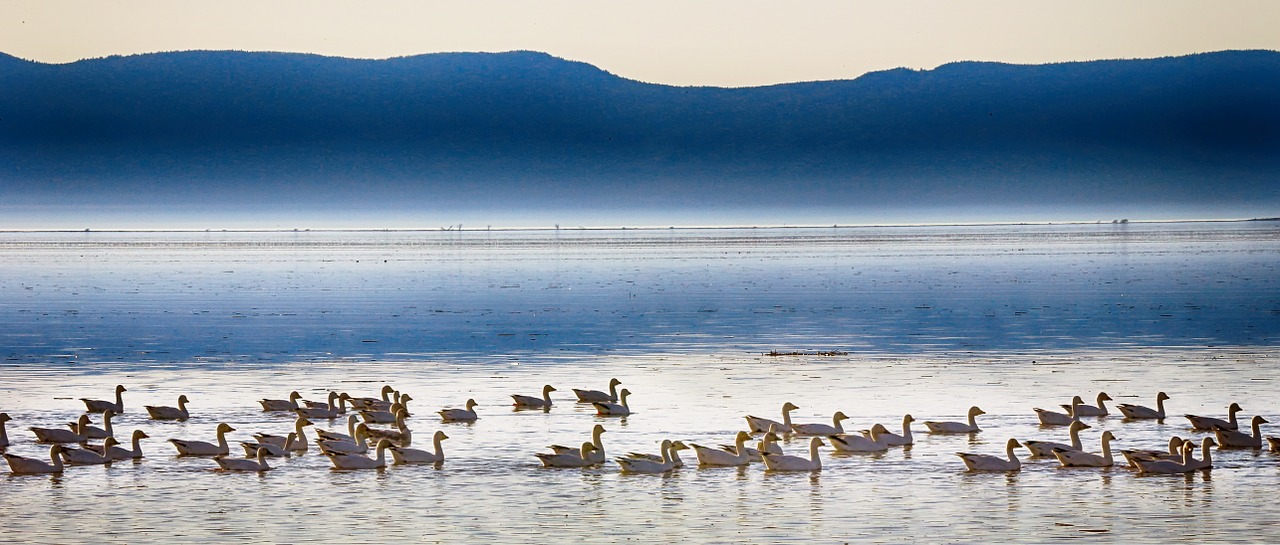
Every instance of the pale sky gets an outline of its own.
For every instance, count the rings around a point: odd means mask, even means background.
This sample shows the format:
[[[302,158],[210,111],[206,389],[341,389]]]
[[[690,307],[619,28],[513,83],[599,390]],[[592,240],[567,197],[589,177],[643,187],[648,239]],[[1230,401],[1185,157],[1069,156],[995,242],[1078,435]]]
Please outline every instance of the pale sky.
[[[534,50],[595,65],[618,75],[642,81],[682,85],[748,86],[796,81],[849,79],[870,71],[899,67],[932,68],[950,61],[973,60],[1030,63],[1121,58],[1146,58],[1231,49],[1280,49],[1280,1],[1094,0],[1059,1],[1007,0],[926,1],[916,0],[833,1],[677,0],[616,1],[596,0],[497,0],[344,2],[333,0],[294,1],[256,0],[115,0],[111,1],[5,0],[0,1],[0,52],[37,61],[61,63],[90,57],[194,49],[304,52],[343,57],[382,58],[437,52]]]

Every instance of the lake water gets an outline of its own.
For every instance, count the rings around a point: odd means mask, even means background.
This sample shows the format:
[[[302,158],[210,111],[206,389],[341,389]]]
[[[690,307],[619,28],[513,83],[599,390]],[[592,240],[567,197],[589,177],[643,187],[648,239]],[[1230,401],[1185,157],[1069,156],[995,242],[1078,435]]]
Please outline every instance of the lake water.
[[[1061,470],[1045,460],[1030,460],[1018,474],[969,474],[953,452],[1002,453],[1007,438],[1066,440],[1063,428],[1039,428],[1033,410],[1106,391],[1119,402],[1153,405],[1156,392],[1168,392],[1171,417],[1161,423],[1095,419],[1082,435],[1094,452],[1102,429],[1115,432],[1118,448],[1157,448],[1173,434],[1196,438],[1181,413],[1223,416],[1231,401],[1280,423],[1280,225],[1270,222],[1018,226],[779,229],[196,233],[0,233],[0,412],[8,412],[12,454],[47,456],[26,428],[72,421],[84,409],[77,397],[108,398],[115,384],[126,384],[126,414],[116,419],[117,436],[146,429],[143,462],[69,468],[62,476],[0,476],[0,513],[7,543],[44,543],[91,539],[119,543],[385,541],[460,543],[555,539],[595,542],[1036,542],[1081,539],[1112,542],[1254,542],[1280,539],[1280,507],[1267,501],[1280,481],[1280,454],[1217,450],[1212,474],[1138,477],[1127,469]],[[851,430],[882,422],[896,431],[905,412],[920,420],[959,419],[975,403],[988,412],[974,437],[917,435],[917,445],[877,455],[823,455],[824,471],[810,475],[689,467],[665,476],[622,475],[615,464],[584,470],[542,470],[533,455],[552,443],[579,444],[602,422],[609,457],[635,450],[654,451],[663,437],[708,444],[729,442],[747,413],[776,418],[784,401],[797,403],[796,421],[828,421],[837,409],[849,414]],[[292,418],[260,411],[255,400],[296,391],[320,400],[330,389],[371,396],[385,383],[410,394],[416,446],[440,428],[448,434],[444,467],[394,466],[382,471],[335,471],[313,450],[258,476],[217,472],[209,458],[177,458],[165,437],[211,439],[219,421],[233,425],[232,444],[256,431],[288,432]],[[603,418],[572,402],[571,388],[602,389],[615,376],[632,392],[630,418]],[[184,423],[147,421],[142,404],[173,405],[178,394],[187,394],[194,417]],[[536,394],[544,383],[559,387],[551,412],[513,412],[508,394]],[[473,425],[441,424],[433,411],[476,398],[481,419]],[[808,443],[798,438],[783,445],[798,454]]]

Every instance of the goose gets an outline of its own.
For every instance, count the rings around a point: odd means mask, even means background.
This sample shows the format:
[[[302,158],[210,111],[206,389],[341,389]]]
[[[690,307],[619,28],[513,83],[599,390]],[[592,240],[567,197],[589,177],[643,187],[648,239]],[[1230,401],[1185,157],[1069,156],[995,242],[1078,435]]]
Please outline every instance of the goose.
[[[386,439],[381,439],[376,446],[376,458],[372,459],[359,454],[325,453],[333,465],[335,469],[378,469],[386,467],[385,454],[386,450],[392,446],[391,442]]]
[[[622,382],[616,378],[612,378],[609,383],[609,393],[592,390],[573,389],[579,403],[608,402],[618,402],[618,396],[616,388]]]
[[[466,403],[466,409],[461,409],[457,408],[445,409],[438,411],[444,422],[473,422],[477,420],[478,416],[474,409],[477,404],[474,399],[468,399]]]
[[[543,467],[554,468],[578,468],[587,467],[601,463],[593,461],[595,449],[595,446],[588,442],[582,444],[580,451],[572,454],[566,453],[536,453],[535,456],[542,462]]]
[[[395,422],[396,418],[396,413],[403,410],[408,417],[406,402],[413,399],[409,396],[404,394],[401,401],[394,403],[385,410],[362,410],[359,412],[360,416],[365,423],[378,424],[391,424]]]
[[[541,398],[516,394],[510,396],[514,399],[513,405],[518,408],[536,408],[549,409],[553,404],[549,393],[557,390],[552,386],[548,384],[543,386]]]
[[[876,442],[884,444],[888,446],[901,446],[912,445],[914,441],[910,425],[915,421],[912,415],[908,414],[904,416],[902,425],[903,433],[899,435],[889,432],[886,427],[880,424],[874,425],[871,429],[866,431],[863,436],[871,439]]]
[[[1039,408],[1034,408],[1041,425],[1044,426],[1058,426],[1063,425],[1068,426],[1077,419],[1074,415],[1077,408],[1084,404],[1080,396],[1073,397],[1071,407],[1066,414]]]
[[[113,460],[109,456],[98,453],[86,448],[64,448],[60,449],[59,453],[63,460],[68,465],[103,465],[108,464]],[[108,448],[115,443],[114,438],[107,438],[112,442],[103,444]]]
[[[593,406],[596,408],[598,416],[626,416],[631,414],[626,397],[630,395],[629,389],[623,388],[619,394],[620,398],[620,403],[604,402],[593,402]]]
[[[1135,466],[1140,474],[1168,474],[1187,473],[1196,470],[1196,462],[1191,455],[1194,445],[1190,442],[1186,442],[1180,447],[1181,455],[1181,460],[1155,459],[1146,459],[1138,458],[1133,460]]]
[[[241,442],[240,444],[244,449],[246,458],[250,457],[260,452],[265,452],[267,456],[280,457],[290,457],[292,452],[292,448],[297,436],[297,432],[290,432],[286,438],[286,443],[282,446],[269,443],[249,442]]]
[[[1104,392],[1100,392],[1096,398],[1096,406],[1081,404],[1072,409],[1072,406],[1064,404],[1060,406],[1067,410],[1072,411],[1072,415],[1076,417],[1101,417],[1109,415],[1109,411],[1104,402],[1113,400]]]
[[[3,454],[10,467],[12,473],[16,475],[27,474],[62,473],[64,468],[62,459],[59,454],[63,447],[59,444],[55,444],[50,447],[50,458],[53,463],[48,463],[40,460],[7,453]]]
[[[1280,438],[1276,437],[1267,437],[1266,439],[1268,443],[1270,452],[1280,452]],[[0,432],[2,432],[2,428],[0,428]]]
[[[1171,436],[1167,452],[1162,450],[1139,449],[1133,450],[1122,450],[1121,453],[1128,463],[1129,467],[1136,468],[1135,459],[1154,460],[1160,459],[1174,461],[1179,461],[1183,459],[1181,448],[1186,441],[1177,436]]]
[[[149,414],[151,419],[158,420],[174,420],[183,421],[188,419],[190,415],[185,405],[189,400],[184,394],[177,397],[177,407],[159,406],[144,406]]]
[[[334,431],[320,429],[316,429],[317,438],[320,439],[334,441],[354,441],[355,429],[360,419],[355,415],[349,415],[347,421],[347,434]]]
[[[287,449],[291,451],[306,451],[309,447],[308,439],[305,433],[304,428],[308,426],[313,426],[312,422],[303,417],[298,417],[295,421],[294,439],[290,445],[289,435],[280,435],[261,433],[255,433],[253,436],[257,443],[273,445],[284,449],[288,443]]]
[[[366,424],[361,423],[357,425],[355,432],[355,436],[353,441],[335,441],[321,440],[317,441],[317,445],[324,454],[336,453],[353,454],[364,454],[368,452],[369,446],[367,442],[367,435],[368,429]]]
[[[807,436],[826,436],[843,434],[844,430],[841,421],[850,418],[841,411],[837,411],[833,416],[833,424],[829,425],[818,423],[808,423],[792,424],[793,431],[796,435]]]
[[[37,442],[46,443],[84,443],[88,441],[87,433],[85,431],[89,422],[89,418],[87,414],[83,414],[78,418],[77,425],[77,431],[73,431],[59,428],[49,428],[33,427],[29,428],[36,436]]]
[[[264,447],[256,450],[256,460],[247,458],[241,459],[220,456],[213,458],[223,471],[252,471],[259,472],[273,469],[267,463],[266,458],[270,452],[268,447]]]
[[[302,397],[300,393],[296,391],[292,391],[287,400],[273,399],[263,399],[259,401],[264,411],[294,411],[299,408],[298,401]]]
[[[124,405],[122,397],[123,392],[127,391],[123,385],[117,385],[115,388],[115,402],[84,398],[80,398],[86,406],[86,412],[93,413],[101,413],[107,410],[112,410],[118,415],[124,413]]]
[[[11,420],[10,416],[6,413],[0,413],[0,452],[7,448],[10,444],[7,434],[6,423]]]
[[[1215,427],[1227,430],[1238,430],[1238,424],[1236,414],[1242,410],[1239,404],[1233,402],[1228,409],[1228,420],[1187,414],[1183,415],[1188,419],[1195,430],[1213,430]]]
[[[1157,411],[1144,406],[1128,404],[1119,404],[1115,407],[1123,414],[1125,419],[1151,419],[1162,420],[1167,416],[1162,402],[1171,398],[1164,392],[1159,392],[1157,396]]]
[[[1009,472],[1020,471],[1021,463],[1014,451],[1022,444],[1017,440],[1011,437],[1006,444],[1006,453],[1007,459],[991,455],[959,452],[955,454],[962,459],[968,471],[976,472],[981,471]]]
[[[1201,451],[1202,453],[1202,460],[1191,459],[1187,464],[1193,467],[1194,470],[1203,470],[1212,469],[1212,457],[1210,447],[1217,445],[1213,438],[1205,437],[1202,441]]]
[[[1213,430],[1220,448],[1245,448],[1260,449],[1262,446],[1262,436],[1260,430],[1260,425],[1269,421],[1259,415],[1252,417],[1251,426],[1252,435],[1233,430],[1225,430],[1218,427]]]
[[[380,439],[385,438],[391,440],[395,446],[406,447],[411,446],[412,438],[412,431],[407,427],[406,420],[408,413],[402,409],[397,412],[397,417],[395,423],[397,429],[386,429],[370,428],[366,430],[366,435],[371,439]]]
[[[790,412],[800,408],[789,402],[785,402],[782,409],[783,422],[778,422],[765,418],[758,417],[750,415],[745,416],[748,424],[750,433],[761,433],[768,432],[771,426],[775,426],[775,433],[786,434],[793,433],[792,424],[790,416]]]
[[[623,473],[652,474],[665,473],[681,466],[677,464],[679,459],[676,451],[689,448],[681,442],[673,442],[669,440],[663,440],[661,447],[662,457],[661,461],[655,461],[646,457],[640,458],[620,458],[616,459]]]
[[[766,433],[758,443],[756,448],[744,447],[749,459],[750,463],[758,463],[763,462],[762,452],[771,452],[777,454],[784,454],[783,450],[781,446],[777,444],[779,437],[775,432],[771,431]],[[718,447],[723,451],[732,454],[736,454],[736,445],[722,445]]]
[[[433,437],[434,452],[420,449],[409,448],[393,445],[390,448],[395,464],[426,463],[443,463],[445,458],[442,447],[442,441],[449,438],[443,431],[436,431]]]
[[[782,455],[766,452],[762,453],[764,465],[767,471],[820,471],[822,468],[818,450],[824,443],[821,437],[813,437],[810,442],[810,454],[809,458],[791,455]]]
[[[111,410],[107,410],[102,412],[104,425],[101,428],[91,425],[86,421],[83,431],[79,431],[80,421],[66,423],[68,429],[80,433],[90,439],[103,439],[114,436],[114,432],[112,424],[112,418],[117,414]]]
[[[1032,457],[1047,457],[1052,456],[1055,449],[1083,451],[1083,447],[1078,433],[1082,430],[1091,428],[1091,426],[1077,420],[1072,422],[1068,430],[1071,442],[1070,445],[1056,442],[1046,441],[1025,440],[1020,443],[1030,451]]]
[[[732,453],[695,444],[691,444],[699,461],[699,466],[744,466],[749,464],[750,458],[745,449],[745,444],[751,437],[746,431],[740,431],[736,434],[735,441],[736,452]]]
[[[945,422],[927,421],[923,422],[928,429],[930,433],[941,434],[956,434],[981,432],[981,430],[977,425],[975,419],[977,415],[987,414],[977,406],[972,406],[967,413],[967,423],[955,422]]]
[[[680,468],[684,465],[678,454],[677,450],[686,450],[690,448],[681,441],[677,440],[671,442],[672,446],[677,448],[669,452],[670,460],[673,464],[674,468]],[[630,452],[623,458],[632,459],[645,460],[653,462],[663,462],[663,456],[645,453],[634,452]]]
[[[141,459],[143,456],[140,440],[151,437],[142,430],[134,430],[131,435],[132,449],[126,449],[119,446],[113,445],[105,447],[106,453],[104,453],[113,460]],[[114,437],[110,441],[115,442]]]
[[[602,463],[606,460],[606,456],[602,441],[602,434],[607,431],[602,424],[597,424],[593,427],[592,434],[592,439],[591,443],[593,447],[590,462],[594,464]],[[574,456],[579,455],[581,449],[574,449],[559,445],[551,445],[549,448],[556,454],[560,454]]]
[[[326,406],[306,407],[300,407],[294,411],[297,415],[311,419],[332,419],[337,418],[346,412],[345,408],[348,395],[344,393],[340,394],[331,391],[329,395],[329,402]]]
[[[236,430],[226,423],[220,423],[217,428],[217,444],[201,441],[174,439],[167,440],[173,444],[178,452],[178,456],[210,456],[225,455],[229,453],[229,449],[225,435]]]
[[[844,434],[829,436],[831,445],[836,451],[843,452],[884,452],[888,450],[889,446],[888,444],[867,436],[861,435]],[[873,427],[872,433],[876,430]]]
[[[1062,449],[1054,449],[1054,454],[1060,463],[1060,467],[1111,467],[1114,463],[1110,447],[1110,442],[1116,439],[1110,430],[1102,432],[1101,441],[1102,455],[1082,451]]]
[[[380,397],[364,397],[356,398],[352,397],[347,400],[353,407],[362,410],[387,410],[394,402],[389,396],[396,392],[395,388],[389,385],[384,385],[380,391]]]

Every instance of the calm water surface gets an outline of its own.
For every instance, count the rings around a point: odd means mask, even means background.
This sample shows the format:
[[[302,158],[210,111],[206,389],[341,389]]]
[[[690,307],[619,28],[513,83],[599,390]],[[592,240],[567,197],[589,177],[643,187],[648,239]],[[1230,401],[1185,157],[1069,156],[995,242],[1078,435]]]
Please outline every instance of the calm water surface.
[[[954,451],[1001,453],[1008,437],[1066,440],[1062,428],[1040,428],[1031,410],[1106,391],[1119,402],[1153,405],[1156,391],[1169,392],[1168,412],[1222,416],[1231,401],[1279,422],[1280,231],[1274,223],[1144,225],[631,231],[292,233],[0,233],[0,410],[11,414],[9,453],[44,455],[27,428],[73,420],[83,408],[77,397],[107,398],[116,383],[126,384],[127,413],[115,421],[118,437],[138,427],[150,433],[142,462],[71,468],[62,476],[0,476],[0,514],[6,522],[5,542],[45,543],[87,539],[125,543],[166,543],[202,540],[305,543],[327,541],[507,542],[555,538],[595,543],[652,542],[1036,542],[1078,539],[1113,542],[1254,542],[1280,539],[1280,507],[1268,501],[1280,480],[1280,454],[1217,450],[1212,475],[1135,477],[1129,470],[1063,470],[1034,459],[1018,474],[967,474]],[[653,451],[664,437],[715,445],[730,440],[746,413],[774,417],[785,400],[799,404],[796,421],[828,421],[837,409],[850,414],[852,430],[882,422],[897,431],[904,412],[925,419],[958,419],[974,403],[988,411],[974,437],[917,435],[917,445],[878,455],[833,455],[825,448],[819,474],[766,474],[761,468],[680,470],[666,476],[622,476],[614,464],[587,470],[542,470],[533,455],[552,443],[579,444],[602,422],[610,457],[634,450]],[[174,457],[168,437],[211,440],[218,421],[234,425],[233,444],[258,431],[289,432],[290,417],[257,411],[257,398],[286,396],[293,388],[316,400],[331,389],[372,396],[386,382],[413,396],[411,425],[418,447],[438,428],[447,432],[445,467],[395,466],[382,471],[336,472],[313,450],[259,476],[215,472],[211,459]],[[1083,435],[1094,451],[1101,430],[1113,430],[1117,448],[1159,448],[1174,434],[1199,438],[1179,415],[1161,423],[1095,419]],[[601,418],[571,400],[570,388],[601,388],[615,375],[634,393],[630,418]],[[195,416],[184,424],[147,421],[142,404],[169,404],[186,393]],[[551,412],[514,412],[508,394],[535,394],[545,382],[560,388]],[[482,419],[473,425],[441,424],[433,411],[476,398]],[[837,356],[766,356],[770,352],[843,351]],[[808,442],[794,439],[785,448],[799,454]]]

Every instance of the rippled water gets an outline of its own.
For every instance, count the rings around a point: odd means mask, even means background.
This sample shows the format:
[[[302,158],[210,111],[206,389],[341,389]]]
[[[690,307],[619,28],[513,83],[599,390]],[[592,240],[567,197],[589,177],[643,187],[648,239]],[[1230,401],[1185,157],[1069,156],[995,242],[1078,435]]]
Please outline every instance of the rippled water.
[[[78,397],[106,398],[118,382],[129,388],[117,436],[139,427],[152,435],[142,462],[71,468],[61,476],[0,476],[0,511],[7,543],[51,543],[98,537],[104,542],[167,543],[208,539],[259,542],[380,541],[459,542],[573,539],[589,542],[1037,542],[1082,539],[1124,542],[1270,541],[1280,509],[1266,500],[1280,481],[1280,454],[1217,450],[1212,475],[1135,477],[1129,470],[1060,470],[1034,459],[1018,475],[965,473],[955,450],[1001,453],[1008,437],[1066,440],[1062,428],[1040,428],[1031,410],[1106,391],[1119,402],[1153,405],[1156,391],[1170,393],[1169,412],[1222,416],[1231,401],[1280,422],[1276,345],[1280,334],[1280,229],[1273,223],[1195,224],[778,230],[310,233],[0,233],[0,410],[10,414],[11,453],[43,455],[26,428],[72,421],[83,408]],[[602,421],[610,457],[632,450],[654,451],[663,437],[716,445],[730,440],[747,413],[776,418],[785,400],[801,405],[796,421],[825,421],[842,409],[854,430],[881,421],[896,431],[904,412],[925,419],[959,419],[972,403],[988,411],[975,437],[917,435],[917,445],[879,455],[834,456],[825,448],[819,474],[767,474],[760,469],[685,469],[666,476],[622,476],[614,464],[588,470],[546,470],[532,456],[552,443],[579,444]],[[382,471],[334,471],[314,450],[261,475],[223,474],[210,459],[175,457],[164,437],[211,439],[218,421],[236,426],[233,443],[257,431],[289,432],[291,418],[259,411],[255,400],[299,390],[313,400],[334,389],[371,396],[386,382],[411,395],[416,444],[440,428],[448,434],[444,467],[395,466]],[[1173,434],[1197,437],[1179,415],[1160,423],[1091,418],[1086,443],[1112,429],[1119,448],[1158,448]],[[631,418],[602,418],[571,402],[570,387],[602,388],[615,375],[633,392]],[[148,421],[140,405],[169,404],[186,393],[195,416],[184,424]],[[509,393],[536,394],[544,382],[559,387],[548,413],[512,411]],[[433,412],[472,398],[481,404],[475,425],[441,424]],[[835,356],[766,356],[770,352],[843,351]],[[799,453],[808,442],[793,439],[785,448]]]

